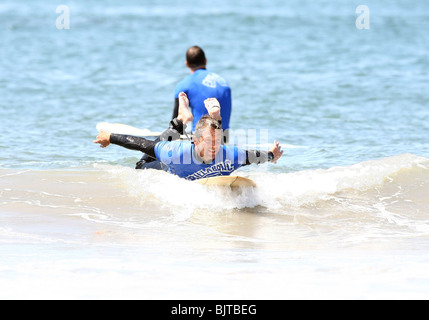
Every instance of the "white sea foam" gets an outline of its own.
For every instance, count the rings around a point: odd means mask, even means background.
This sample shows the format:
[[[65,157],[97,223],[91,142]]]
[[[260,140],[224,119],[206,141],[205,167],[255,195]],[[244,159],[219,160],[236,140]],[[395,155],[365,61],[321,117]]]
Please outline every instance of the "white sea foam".
[[[208,188],[195,183],[184,180],[170,174],[153,170],[136,171],[130,168],[119,166],[105,166],[104,169],[117,178],[123,181],[123,185],[132,196],[141,198],[143,202],[150,198],[156,198],[165,205],[187,208],[203,208],[220,211],[229,209],[260,206],[271,207],[297,207],[331,199],[336,194],[342,192],[362,192],[382,187],[386,183],[392,180],[393,176],[412,170],[428,170],[428,159],[408,154],[398,156],[368,161],[349,166],[335,167],[326,170],[320,169],[286,173],[264,172],[242,172],[238,171],[234,174],[247,176],[257,182],[257,188],[251,188],[233,191],[227,188]]]

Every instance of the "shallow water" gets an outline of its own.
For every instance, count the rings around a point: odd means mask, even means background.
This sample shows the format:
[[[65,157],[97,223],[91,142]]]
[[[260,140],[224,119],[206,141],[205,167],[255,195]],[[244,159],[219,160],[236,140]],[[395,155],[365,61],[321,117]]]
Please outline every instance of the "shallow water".
[[[231,191],[224,188],[207,188],[162,172],[149,170],[136,172],[131,168],[115,165],[103,165],[77,170],[32,170],[2,169],[1,174],[1,218],[0,237],[3,255],[1,282],[5,298],[29,297],[37,297],[130,298],[158,299],[173,298],[281,299],[291,298],[421,298],[426,296],[426,275],[429,227],[428,212],[429,160],[409,154],[350,166],[285,173],[254,172],[246,174],[258,184],[257,188]]]

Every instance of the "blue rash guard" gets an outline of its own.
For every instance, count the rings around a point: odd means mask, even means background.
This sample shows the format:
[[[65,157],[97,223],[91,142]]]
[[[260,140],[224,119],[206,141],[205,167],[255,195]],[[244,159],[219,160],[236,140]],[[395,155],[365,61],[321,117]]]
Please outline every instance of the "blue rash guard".
[[[223,130],[229,129],[231,110],[231,90],[226,81],[220,76],[205,69],[198,69],[193,73],[184,78],[182,81],[178,83],[175,89],[175,98],[178,98],[179,93],[183,91],[186,93],[189,100],[193,115],[192,132],[194,132],[197,123],[203,115],[208,114],[203,101],[208,98],[216,98],[219,102],[221,107],[222,127]]]
[[[246,164],[246,151],[235,146],[227,145],[222,145],[215,159],[210,164],[205,164],[195,157],[194,153],[195,147],[190,141],[160,141],[155,146],[155,154],[157,159],[168,166],[168,171],[172,173],[188,180],[194,180],[223,175],[229,175],[238,168]]]

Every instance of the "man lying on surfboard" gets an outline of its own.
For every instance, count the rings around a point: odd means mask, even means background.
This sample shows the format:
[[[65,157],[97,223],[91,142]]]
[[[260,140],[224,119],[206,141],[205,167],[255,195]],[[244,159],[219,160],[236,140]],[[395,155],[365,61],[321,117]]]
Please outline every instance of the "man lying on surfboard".
[[[140,137],[105,132],[101,131],[93,142],[99,143],[102,148],[107,147],[110,143],[122,146],[128,149],[142,151],[157,161],[147,163],[152,165],[143,168],[152,168],[163,169],[188,180],[193,180],[230,174],[242,166],[252,164],[260,164],[268,161],[276,163],[283,153],[280,144],[275,140],[272,148],[268,151],[250,150],[245,150],[235,146],[222,144],[222,131],[220,123],[220,106],[217,99],[211,98],[204,102],[209,114],[204,116],[198,121],[192,141],[184,141],[178,140],[184,126],[194,118],[189,108],[189,102],[185,93],[181,92],[179,96],[179,109],[178,116],[170,122],[170,127],[161,136],[163,141],[153,141]]]

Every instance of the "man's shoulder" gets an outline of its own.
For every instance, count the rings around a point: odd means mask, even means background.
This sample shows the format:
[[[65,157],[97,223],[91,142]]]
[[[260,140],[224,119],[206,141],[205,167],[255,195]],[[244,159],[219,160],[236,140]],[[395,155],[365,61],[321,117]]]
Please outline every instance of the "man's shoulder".
[[[208,71],[209,72],[200,75],[201,83],[204,86],[211,88],[216,88],[217,86],[224,87],[229,87],[228,83],[227,82],[223,77],[218,74],[217,73]]]
[[[179,93],[183,91],[187,94],[193,90],[199,91],[207,89],[210,90],[218,88],[223,88],[223,90],[230,90],[228,82],[224,78],[218,74],[212,71],[205,69],[200,69],[193,73],[189,75],[176,84],[175,91],[175,98],[178,98]]]
[[[162,149],[165,151],[174,151],[172,150],[181,151],[188,150],[192,149],[192,145],[191,141],[173,140],[175,141],[159,141],[156,145],[157,149]]]
[[[177,98],[179,93],[183,91],[183,92],[187,93],[187,92],[192,84],[193,82],[193,74],[190,74],[181,80],[176,84],[175,91],[175,97]]]
[[[192,153],[192,145],[190,141],[182,141],[176,140],[178,141],[161,141],[156,144],[155,149],[155,154],[157,159],[167,164],[176,163],[176,162],[180,163],[180,159],[185,158],[189,158]]]

